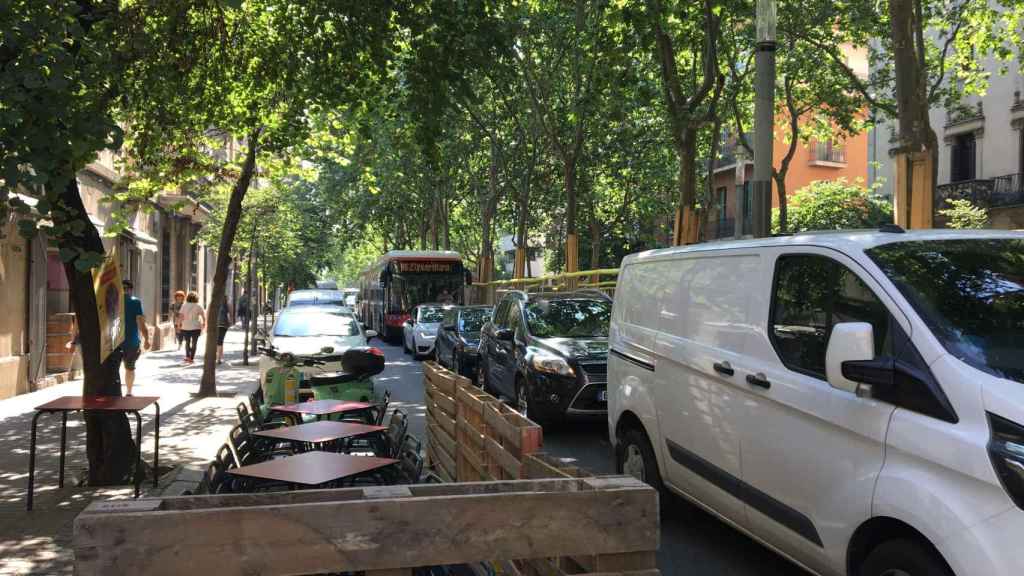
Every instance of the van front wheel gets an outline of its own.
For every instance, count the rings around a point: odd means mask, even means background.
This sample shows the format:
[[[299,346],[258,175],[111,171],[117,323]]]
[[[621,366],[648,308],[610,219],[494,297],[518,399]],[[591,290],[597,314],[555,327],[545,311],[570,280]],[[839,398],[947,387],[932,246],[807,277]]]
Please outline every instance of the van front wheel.
[[[913,540],[897,539],[882,543],[871,552],[865,560],[859,572],[859,576],[953,576],[952,572],[941,557],[930,547]]]
[[[621,436],[617,453],[617,467],[619,473],[630,475],[648,484],[658,490],[664,499],[665,492],[653,449],[646,435],[640,430],[636,428],[628,428]]]

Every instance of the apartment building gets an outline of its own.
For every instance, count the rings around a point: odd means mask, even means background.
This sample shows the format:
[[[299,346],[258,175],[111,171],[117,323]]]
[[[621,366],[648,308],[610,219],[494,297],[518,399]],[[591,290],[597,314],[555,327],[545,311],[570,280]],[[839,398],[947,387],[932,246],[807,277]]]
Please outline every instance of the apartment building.
[[[163,194],[131,215],[129,228],[115,235],[110,232],[115,212],[123,209],[114,202],[107,201],[121,177],[114,154],[104,151],[78,175],[79,188],[89,217],[100,232],[106,251],[116,250],[124,277],[133,280],[136,295],[141,299],[150,329],[154,350],[175,346],[169,308],[175,290],[195,290],[205,303],[211,295],[215,253],[197,241],[197,235],[210,213],[192,198],[176,194]],[[76,377],[81,364],[76,354],[70,354],[64,345],[71,339],[73,320],[68,285],[59,255],[42,232],[30,241],[18,235],[13,217],[0,224],[0,328],[0,399],[32,391]],[[229,302],[233,297],[229,282]]]
[[[985,66],[992,73],[986,95],[967,97],[951,108],[935,107],[930,112],[931,124],[939,139],[939,152],[935,191],[933,200],[934,226],[945,226],[945,219],[938,211],[948,206],[947,199],[967,199],[977,206],[989,211],[989,226],[1001,229],[1024,229],[1024,106],[1024,77],[1016,66],[1006,75],[997,74],[998,63],[990,59]],[[883,192],[890,194],[896,167],[888,153],[895,145],[895,121],[887,121],[880,124],[876,131],[879,142],[874,148],[872,160],[878,163],[878,174]]]

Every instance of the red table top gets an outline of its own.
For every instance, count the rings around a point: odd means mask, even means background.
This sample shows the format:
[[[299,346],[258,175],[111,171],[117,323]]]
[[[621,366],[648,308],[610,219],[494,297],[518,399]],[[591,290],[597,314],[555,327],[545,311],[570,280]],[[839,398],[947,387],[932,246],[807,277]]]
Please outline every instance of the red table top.
[[[105,396],[64,396],[36,407],[35,411],[66,411],[89,410],[118,411],[134,411],[141,410],[158,401],[160,397],[138,396],[125,397]]]
[[[319,421],[304,424],[254,432],[255,436],[291,441],[317,443],[358,436],[384,431],[386,427],[356,423],[329,421]]]
[[[392,465],[399,461],[393,459],[358,456],[330,452],[313,451],[228,470],[229,474],[284,482],[314,486]]]
[[[356,411],[361,411],[370,408],[372,404],[360,402],[336,400],[312,400],[295,404],[271,406],[271,410],[281,412],[316,415],[323,415]]]

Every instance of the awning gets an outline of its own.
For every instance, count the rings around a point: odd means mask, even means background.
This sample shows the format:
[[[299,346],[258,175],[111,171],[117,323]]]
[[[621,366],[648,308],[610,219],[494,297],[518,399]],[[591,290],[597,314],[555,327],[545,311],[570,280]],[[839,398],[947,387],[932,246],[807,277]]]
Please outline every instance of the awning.
[[[162,193],[157,196],[157,203],[164,208],[173,211],[182,216],[190,218],[192,222],[199,224],[206,222],[209,216],[209,210],[204,207],[191,197],[186,195],[180,194]]]

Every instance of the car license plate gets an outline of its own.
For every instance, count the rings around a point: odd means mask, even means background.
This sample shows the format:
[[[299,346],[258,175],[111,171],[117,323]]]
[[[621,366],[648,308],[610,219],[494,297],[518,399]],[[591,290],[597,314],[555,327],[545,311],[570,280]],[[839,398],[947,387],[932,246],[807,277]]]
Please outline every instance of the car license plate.
[[[603,402],[607,402],[607,390],[602,390],[598,392],[598,401]]]

